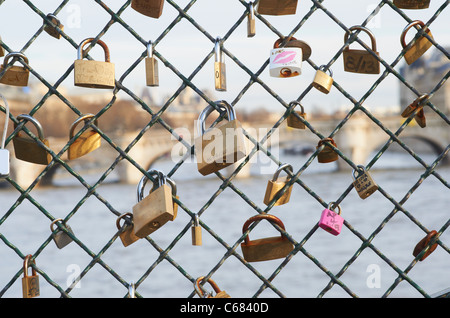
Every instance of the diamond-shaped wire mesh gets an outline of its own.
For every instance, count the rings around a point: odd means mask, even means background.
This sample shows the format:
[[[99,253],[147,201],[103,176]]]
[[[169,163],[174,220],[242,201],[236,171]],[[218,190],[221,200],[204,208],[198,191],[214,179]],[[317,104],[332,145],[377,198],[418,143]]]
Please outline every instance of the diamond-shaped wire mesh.
[[[368,106],[393,97],[399,85],[409,99],[400,101],[403,108],[425,93],[431,97],[447,88],[449,53],[440,41],[446,37],[445,31],[426,37],[446,66],[435,81],[420,88],[404,74],[409,71],[403,60],[408,48],[394,47],[381,43],[375,49],[363,32],[355,32],[345,41],[344,36],[351,26],[361,25],[399,38],[404,26],[420,18],[433,32],[433,26],[446,21],[449,1],[436,1],[427,10],[401,10],[388,0],[375,3],[353,3],[349,8],[329,1],[301,0],[295,15],[276,17],[256,13],[256,37],[247,39],[246,31],[250,5],[247,1],[165,0],[162,18],[153,19],[141,15],[131,8],[131,1],[49,1],[44,4],[26,0],[20,1],[0,1],[0,17],[25,12],[30,19],[18,38],[8,37],[11,27],[3,25],[1,46],[8,52],[20,51],[28,57],[29,63],[18,61],[31,72],[30,82],[42,88],[32,98],[24,99],[23,106],[11,109],[10,123],[18,124],[17,115],[26,113],[40,119],[48,133],[63,141],[59,149],[43,145],[29,127],[10,128],[6,141],[9,150],[20,128],[51,154],[53,161],[32,171],[32,180],[23,186],[18,173],[6,178],[7,187],[1,189],[0,238],[1,269],[0,297],[21,297],[21,280],[25,256],[31,254],[36,263],[32,265],[40,277],[40,294],[46,297],[125,297],[132,282],[139,297],[197,297],[194,288],[197,277],[211,278],[232,297],[427,297],[450,286],[446,273],[449,262],[449,249],[445,243],[449,219],[446,210],[448,199],[448,109],[430,98],[424,107],[429,124],[418,137],[429,141],[444,136],[436,146],[437,154],[422,156],[408,132],[414,128],[414,115],[401,121],[398,113],[382,116]],[[231,168],[201,178],[193,158],[195,119],[208,104],[219,110],[216,100],[227,100],[242,120],[249,147],[247,157]],[[149,163],[176,182],[178,211],[177,218],[152,234],[126,247],[121,244],[116,219],[136,204],[136,183],[121,183],[121,173],[149,177]],[[65,89],[73,86],[74,61],[81,40],[89,37],[111,44],[111,63],[115,57],[128,62],[117,64],[115,88],[102,95],[96,89],[81,89],[86,98],[74,96]],[[359,162],[338,143],[334,150],[339,154],[339,164],[317,164],[318,149],[314,147],[303,156],[287,155],[278,147],[285,139],[296,145],[315,144],[327,137],[342,141],[358,137],[360,121],[375,134],[371,152],[365,162]],[[313,54],[303,62],[302,74],[295,79],[274,79],[269,77],[269,58],[258,53],[263,50],[268,54],[276,39],[291,37],[308,41]],[[98,123],[95,128],[102,138],[102,150],[80,161],[67,159],[68,148],[87,127],[81,130],[71,139],[61,132],[67,124],[85,113],[93,113]],[[247,235],[252,238],[285,235],[294,246],[293,251],[281,259],[252,263],[243,258],[240,246]],[[294,168],[280,196],[293,184],[290,202],[282,206],[262,204],[267,182],[278,166],[287,162]],[[344,50],[360,46],[380,63],[380,75],[366,75],[344,72],[342,65]],[[353,187],[352,171],[363,163],[380,187],[370,198],[361,201]],[[332,202],[339,204],[345,222],[341,234],[334,236],[317,227],[320,214]],[[159,62],[160,87],[142,91],[134,83],[144,83],[144,61],[149,40],[153,45],[153,54]],[[215,42],[219,36],[227,68],[227,92],[213,93],[213,69]],[[320,94],[311,84],[312,77],[322,64],[335,71],[331,94]],[[433,229],[438,233],[437,250],[424,261],[412,255],[413,247]],[[55,247],[50,223],[57,218],[63,218],[74,232],[61,228],[75,241],[61,249]],[[299,101],[312,116],[301,120],[307,127],[302,131],[285,128],[289,113],[298,118],[290,101]],[[57,29],[61,39],[50,38],[43,28],[49,12],[64,18],[65,29]],[[256,223],[243,233],[242,226],[252,215],[274,214],[284,222],[285,229],[265,221]],[[408,160],[409,169],[375,169],[393,161],[392,149]],[[203,235],[203,246],[191,245],[191,228],[197,214]],[[320,116],[321,104],[336,105],[342,103],[350,106],[332,116]],[[144,150],[159,147],[166,149],[172,160],[150,160],[154,154]],[[246,106],[269,105],[279,113],[246,112]],[[101,60],[100,46],[94,45],[88,52],[91,59]],[[3,84],[0,92],[9,97],[9,88]],[[157,93],[169,92],[158,102]],[[49,180],[53,180],[53,187],[42,186]],[[389,22],[390,29],[378,25]],[[33,64],[34,56],[43,62]]]

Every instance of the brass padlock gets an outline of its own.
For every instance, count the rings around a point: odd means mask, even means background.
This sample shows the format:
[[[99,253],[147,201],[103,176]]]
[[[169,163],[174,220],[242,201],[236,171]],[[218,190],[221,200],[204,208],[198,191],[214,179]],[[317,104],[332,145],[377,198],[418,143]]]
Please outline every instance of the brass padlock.
[[[6,53],[4,48],[2,48],[4,47],[0,45],[0,57],[6,56],[5,55]],[[1,38],[0,36],[0,41],[3,42]]]
[[[286,169],[292,173],[293,173],[292,165],[288,164],[280,165],[274,174],[272,180],[269,180],[267,186],[264,199],[264,204],[269,205],[270,203],[278,193],[282,189],[285,187],[286,183],[290,180],[290,176],[279,178],[280,173],[284,169]],[[283,195],[280,196],[275,203],[274,206],[277,206],[285,204],[289,202],[290,197],[292,190],[292,184],[286,190]]]
[[[265,15],[292,15],[296,13],[297,5],[299,0],[259,0],[257,8],[257,13]]]
[[[397,8],[406,9],[425,9],[429,7],[430,1],[431,0],[394,0],[393,3]]]
[[[421,128],[425,128],[426,126],[426,118],[424,114],[424,111],[423,106],[416,114],[414,118],[415,120]]]
[[[249,234],[245,238],[245,242],[241,243],[241,247],[244,259],[248,262],[254,262],[272,260],[286,257],[294,248],[293,244],[289,241],[287,237],[283,235],[276,237],[264,238],[251,241],[249,239]],[[284,225],[280,219],[275,216],[266,214],[259,214],[248,219],[243,226],[243,234],[247,231],[250,225],[255,222],[264,219],[276,224],[285,230]]]
[[[248,11],[249,11],[247,15],[247,37],[254,37],[256,33],[256,27],[255,14],[255,10],[253,2],[249,2],[248,5]]]
[[[153,87],[155,86],[159,86],[159,76],[158,65],[158,61],[153,55],[153,46],[152,42],[149,42],[147,46],[147,57],[145,58],[146,80],[146,85],[149,86]]]
[[[426,127],[426,119],[424,113],[423,107],[429,99],[429,95],[427,94],[423,94],[412,103],[405,108],[401,114],[402,117],[405,118],[409,117],[411,114],[415,113],[415,118],[414,116],[415,121],[419,124],[419,126],[423,128]]]
[[[6,71],[0,79],[0,83],[13,86],[19,86],[23,87],[28,86],[29,70],[24,67],[20,66],[10,66]],[[9,58],[15,57],[24,62],[28,65],[28,59],[23,53],[17,52],[12,52],[7,55],[4,59],[3,63],[0,67],[0,73],[5,70],[9,62]]]
[[[220,170],[238,161],[246,156],[246,152],[244,136],[242,127],[240,123],[236,118],[234,108],[225,101],[219,101],[215,103],[218,107],[227,111],[228,121],[225,123],[219,123],[216,127],[205,130],[205,123],[206,119],[215,108],[209,105],[202,111],[197,122],[197,131],[199,135],[195,141],[195,149],[198,171],[203,175],[207,175]]]
[[[205,276],[198,277],[194,285],[195,290],[198,295],[202,298],[231,298],[225,291],[221,291],[219,287],[216,283],[216,282],[211,279],[208,279],[207,282],[212,286],[215,293],[216,293],[214,296],[212,292],[208,293],[205,293],[200,285],[200,283],[204,280]]]
[[[412,64],[414,62],[424,54],[428,49],[432,47],[433,44],[424,35],[420,35],[419,37],[415,39],[411,47],[407,49],[404,55],[405,60],[408,65]],[[401,35],[401,44],[404,50],[407,46],[405,39],[406,35],[410,28],[417,25],[421,27],[423,32],[425,32],[432,40],[433,38],[431,32],[428,28],[423,22],[419,20],[415,20],[406,26]]]
[[[364,199],[368,197],[376,191],[378,190],[378,186],[367,171],[363,165],[359,165],[356,167],[360,170],[354,170],[353,173],[353,177],[354,181],[353,184],[357,192],[361,199]]]
[[[163,176],[163,183],[169,184],[171,188],[172,192],[172,198],[174,197],[179,200],[179,196],[177,194],[177,187],[175,182],[170,178],[162,174]],[[177,205],[175,201],[173,201],[173,216],[171,220],[172,221],[174,221],[177,215],[178,207],[178,203]],[[155,182],[153,184],[155,187]]]
[[[319,163],[327,163],[332,162],[338,160],[339,156],[338,155],[334,150],[333,148],[326,144],[325,143],[325,147],[319,152],[317,157]],[[320,140],[316,149],[320,148],[325,142],[331,143],[334,147],[338,147],[337,146],[335,142],[332,138],[325,138],[321,140]]]
[[[379,60],[365,49],[362,50],[352,49],[349,48],[350,43],[343,51],[344,66],[344,70],[348,72],[360,73],[367,74],[380,74],[380,64]],[[353,30],[360,30],[368,34],[371,40],[372,51],[378,56],[380,55],[377,51],[376,42],[375,38],[373,34],[368,28],[360,26],[354,26],[349,29],[350,32],[346,32],[344,38],[344,43],[347,42],[348,38]]]
[[[29,265],[31,262],[35,264],[35,260],[31,260],[32,256],[30,254],[25,257],[24,262],[23,268],[24,276],[22,279],[22,284],[23,298],[31,298],[36,297],[40,295],[39,278],[39,277],[36,272],[36,271],[32,266],[32,275],[28,277],[28,269]]]
[[[306,127],[305,123],[300,120],[296,115],[291,112],[288,116],[287,119],[287,126],[291,128],[301,129],[305,129]],[[298,101],[294,101],[289,104],[290,109],[293,105],[297,105],[301,107],[301,111],[295,111],[296,114],[302,118],[306,120],[306,113],[304,112],[304,108]]]
[[[194,218],[194,222],[192,228],[191,226],[192,241],[192,245],[197,246],[201,246],[202,244],[202,234],[201,227],[199,223],[199,218],[197,214],[196,214]]]
[[[331,70],[332,69],[325,70],[326,66],[322,64],[316,72],[312,85],[314,87],[324,94],[328,94],[330,92],[333,82],[333,74]],[[326,73],[327,70],[329,74]]]
[[[103,41],[99,40],[96,42],[104,49],[105,57],[105,61],[83,60],[85,53],[84,46],[94,41],[94,38],[89,38],[82,41],[78,48],[78,58],[74,63],[74,85],[81,87],[105,89],[110,89],[115,87],[115,65],[110,62],[110,53],[108,47]]]
[[[0,98],[4,101],[5,113],[5,118],[1,144],[0,153],[0,178],[5,178],[9,176],[10,170],[10,155],[9,150],[5,148],[6,138],[7,133],[8,129],[9,117],[9,106],[7,101],[5,97],[1,94],[0,93]]]
[[[437,231],[433,230],[427,234],[427,236],[422,239],[415,247],[413,251],[413,256],[416,257],[427,247],[433,238],[437,235]],[[422,261],[427,257],[436,249],[438,244],[434,242],[428,249],[424,254],[418,261]]]
[[[132,213],[128,212],[119,216],[116,221],[116,225],[117,229],[121,232],[119,235],[123,245],[126,247],[130,245],[140,239],[140,237],[136,236],[134,232],[133,215]],[[123,226],[120,225],[120,222],[123,218],[124,222]]]
[[[48,13],[47,18],[51,20],[51,21],[54,26],[48,23],[44,20],[44,31],[45,31],[51,36],[57,39],[59,39],[61,38],[61,34],[55,27],[55,26],[59,28],[62,31],[64,31],[64,27],[58,18],[53,14],[49,14]]]
[[[132,0],[131,5],[132,8],[138,12],[146,16],[154,18],[159,18],[162,14],[164,2],[164,0]]]
[[[52,156],[47,152],[45,148],[41,147],[36,141],[27,135],[22,137],[21,133],[19,131],[16,136],[12,139],[16,158],[25,161],[32,163],[38,164],[47,165],[52,161]],[[31,116],[26,114],[21,115],[17,116],[17,120],[29,121],[36,127],[39,139],[45,146],[49,147],[49,143],[47,139],[44,138],[43,129],[40,123],[36,119]],[[18,125],[17,123],[14,123],[14,128],[16,129]]]
[[[220,50],[220,45],[221,39],[217,37],[215,44],[215,57],[214,68],[215,86],[215,90],[220,91],[226,91],[226,66],[224,61],[224,57],[221,48]]]
[[[85,155],[97,149],[101,146],[101,136],[93,129],[86,129],[69,147],[68,152],[68,156],[69,160],[75,159]],[[75,136],[75,130],[78,124],[83,121],[87,123],[89,119],[95,117],[93,114],[87,114],[80,117],[70,126],[69,141]],[[95,119],[94,123],[97,127],[98,124],[97,119]]]
[[[152,176],[155,172],[158,177],[159,183],[159,187],[151,192],[145,197],[143,193],[146,183],[148,179],[146,175],[143,176],[138,185],[137,190],[137,204],[133,206],[133,212],[134,232],[136,236],[142,238],[147,236],[160,228],[169,221],[173,221],[174,217],[173,201],[172,196],[172,190],[165,182],[164,175],[158,171],[155,170],[147,172]]]
[[[55,234],[54,231],[54,226],[57,222],[61,222],[66,229],[66,230],[72,234],[73,234],[71,227],[64,222],[63,219],[59,218],[53,221],[50,225],[50,229],[52,233],[54,242],[59,249],[63,248],[73,241],[71,237],[66,233],[62,230],[58,230]]]

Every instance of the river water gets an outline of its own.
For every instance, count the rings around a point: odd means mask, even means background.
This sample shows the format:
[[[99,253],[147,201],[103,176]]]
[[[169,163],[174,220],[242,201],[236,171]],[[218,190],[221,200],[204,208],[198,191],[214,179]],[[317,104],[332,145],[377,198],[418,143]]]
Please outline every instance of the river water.
[[[191,232],[189,228],[169,252],[170,260],[163,260],[155,267],[159,254],[147,240],[140,240],[125,248],[118,238],[101,255],[102,264],[96,263],[69,294],[73,297],[124,297],[128,289],[113,276],[118,275],[126,282],[137,282],[144,274],[148,274],[138,287],[137,292],[144,297],[188,297],[194,291],[192,283],[184,275],[194,278],[206,275],[216,266],[212,279],[232,297],[252,297],[263,284],[253,271],[269,278],[281,263],[281,259],[263,262],[251,263],[252,269],[247,268],[239,259],[232,255],[219,265],[226,252],[225,247],[203,228],[203,246],[191,246]],[[426,234],[403,213],[398,211],[372,240],[373,248],[365,248],[339,279],[359,297],[381,297],[390,287],[398,276],[397,272],[376,253],[380,253],[401,270],[406,269],[413,260],[412,252],[415,246]],[[271,283],[286,297],[317,297],[331,280],[325,271],[337,274],[355,254],[363,242],[345,226],[340,235],[334,236],[318,228],[304,245],[304,252],[298,251]],[[50,220],[34,205],[25,199],[0,226],[0,233],[23,254],[35,254],[42,243],[50,237]],[[68,222],[76,236],[92,254],[98,254],[116,233],[116,215],[96,197],[90,196],[77,210]],[[201,220],[218,236],[230,246],[234,245],[242,234],[242,224],[257,212],[230,188],[226,188],[201,215]],[[402,206],[428,230],[439,230],[449,219],[449,190],[436,178],[430,175]],[[399,203],[424,172],[423,167],[407,155],[399,153],[386,153],[377,162],[371,171],[372,178]],[[59,250],[51,239],[36,259],[37,266],[64,289],[91,262],[92,257],[75,242]],[[318,222],[323,207],[299,185],[295,183],[289,203],[271,208],[270,213],[281,219],[287,231],[296,242],[302,241]],[[378,191],[365,200],[360,199],[353,188],[341,204],[342,216],[362,237],[369,238],[395,207],[392,203]],[[37,188],[30,195],[54,217],[63,219],[86,194],[86,189],[68,173],[55,176],[54,186]],[[180,199],[187,208],[197,213],[222,184],[216,176],[201,177],[194,163],[183,164],[172,177],[176,183]],[[337,200],[353,181],[351,171],[335,172],[335,163],[321,164],[314,161],[302,175],[301,180],[326,202]],[[450,255],[439,246],[426,260],[417,263],[408,274],[409,278],[431,295],[450,287]],[[11,279],[22,269],[22,261],[15,251],[0,241],[0,291],[3,297],[22,297],[21,274],[13,283]],[[234,179],[233,184],[261,209],[267,208],[263,203],[264,192],[275,166],[257,161],[251,166],[251,177]],[[113,173],[97,190],[98,194],[120,213],[131,211],[136,201],[136,185],[115,183]],[[180,208],[176,219],[150,235],[161,249],[167,248],[174,238],[186,229],[190,217]],[[20,193],[12,188],[0,188],[0,218],[16,202]],[[389,296],[394,297],[423,297],[409,282],[402,281]],[[250,239],[275,236],[279,233],[264,220],[250,234]],[[59,292],[40,275],[41,297],[60,297]],[[306,162],[307,157],[281,154],[281,161],[291,163],[296,171]],[[324,297],[349,297],[348,293],[340,286],[334,285]],[[174,164],[169,160],[157,162],[154,168],[168,172]],[[446,180],[450,180],[450,166],[438,167],[436,171]],[[79,173],[92,185],[100,175]],[[258,297],[279,297],[268,287]],[[450,233],[446,230],[439,239],[448,247]],[[435,155],[423,155],[424,160],[430,165]],[[242,256],[239,244],[235,251]],[[13,286],[3,290],[11,281]],[[319,262],[323,268],[319,268],[314,262]]]

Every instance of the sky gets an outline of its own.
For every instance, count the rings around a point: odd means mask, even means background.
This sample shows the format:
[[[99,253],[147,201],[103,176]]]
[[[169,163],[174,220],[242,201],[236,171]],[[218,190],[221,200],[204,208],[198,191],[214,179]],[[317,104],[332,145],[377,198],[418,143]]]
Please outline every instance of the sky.
[[[209,91],[210,99],[233,101],[238,98],[237,107],[252,109],[263,107],[270,110],[280,109],[279,102],[258,84],[253,84],[243,96],[239,97],[242,89],[251,78],[230,57],[225,56],[227,80],[227,92],[214,92],[214,55],[192,81],[199,89]],[[182,19],[155,47],[156,51],[182,73],[185,77],[189,77],[203,60],[214,48],[214,43],[203,34],[186,19]],[[317,10],[294,35],[298,39],[307,42],[312,50],[311,60],[317,65],[327,64],[344,44],[345,31],[321,10]],[[57,40],[43,32],[25,52],[32,67],[52,84],[72,65],[77,56],[76,49],[64,39]],[[256,19],[256,36],[248,39],[246,20],[241,23],[224,43],[224,47],[255,73],[268,60],[271,49],[278,36],[261,21]],[[7,0],[0,7],[0,37],[13,50],[21,50],[42,24],[42,19],[23,1]],[[70,0],[58,15],[64,26],[64,31],[78,43],[87,38],[97,36],[111,18],[104,9],[95,1]],[[244,5],[238,0],[197,0],[187,13],[213,38],[223,37],[245,11]],[[394,61],[402,49],[400,41],[401,33],[409,22],[385,4],[367,26],[374,33],[379,54],[389,65]],[[115,64],[117,80],[145,51],[145,46],[119,24],[115,23],[102,39],[108,45],[111,55],[111,62]],[[145,40],[155,41],[178,15],[178,11],[166,1],[162,16],[158,19],[142,16],[129,6],[120,17]],[[287,103],[298,98],[313,80],[316,71],[307,62],[303,62],[301,76],[283,79],[271,77],[267,66],[259,78]],[[322,5],[347,27],[362,24],[369,14],[379,2],[374,0],[325,0]],[[380,76],[350,73],[343,70],[342,54],[331,67],[335,81],[358,101]],[[399,106],[399,80],[391,73],[363,104],[369,108],[391,109]],[[334,88],[327,95],[313,89],[301,100],[306,109],[316,107],[325,111],[351,107],[350,101]],[[282,16],[263,16],[266,20],[283,34],[288,34],[310,10],[313,1],[299,0],[296,15]],[[160,62],[159,67],[160,86],[149,89],[157,100],[174,93],[182,83],[180,78]],[[450,45],[449,19],[450,8],[446,8],[429,27],[435,39],[443,47]],[[143,60],[122,83],[132,90],[139,93],[145,86],[145,66]],[[410,19],[427,22],[445,0],[432,0],[429,9],[403,11]],[[33,3],[44,13],[52,13],[62,0],[46,0]],[[115,12],[124,4],[124,0],[103,0]],[[93,58],[100,61],[104,56],[100,47],[96,47],[90,53]],[[73,71],[61,85],[72,91],[73,87]],[[188,4],[189,0],[174,0],[182,9]],[[397,71],[406,64],[403,59],[394,67]],[[370,46],[369,37],[361,34],[361,39]],[[414,35],[413,31],[405,36],[408,42]],[[350,48],[360,48],[356,42]],[[77,91],[92,93],[83,88]],[[119,93],[126,99],[127,94]]]

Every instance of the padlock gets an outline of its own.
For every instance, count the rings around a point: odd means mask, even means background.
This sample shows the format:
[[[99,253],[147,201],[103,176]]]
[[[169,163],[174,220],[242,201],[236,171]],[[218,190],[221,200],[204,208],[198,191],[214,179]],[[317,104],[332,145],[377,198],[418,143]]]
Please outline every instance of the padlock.
[[[215,103],[218,107],[227,111],[228,121],[225,123],[219,123],[216,127],[205,130],[205,122],[210,113],[216,109],[209,105],[202,111],[197,122],[197,131],[199,135],[195,140],[195,149],[198,171],[203,175],[207,175],[220,170],[238,161],[246,156],[246,150],[243,130],[241,124],[236,118],[234,108],[225,101],[219,101]]]
[[[201,227],[199,223],[199,218],[197,214],[196,214],[194,218],[194,222],[192,228],[191,226],[192,241],[192,245],[197,246],[201,246],[202,244],[202,234]]]
[[[175,182],[170,178],[166,176],[160,171],[153,169],[148,171],[148,172],[154,179],[152,187],[149,192],[152,192],[158,188],[160,183],[161,182],[170,185],[170,186],[172,190],[172,201],[174,196],[177,200],[179,197],[177,194],[177,187]],[[173,205],[173,216],[171,220],[172,221],[174,221],[177,215],[178,207],[178,206],[174,200]],[[145,186],[148,179],[144,179],[142,184],[141,187]],[[160,177],[162,178],[160,182]],[[142,200],[142,196],[141,194],[141,198]],[[140,195],[139,192],[138,195]]]
[[[332,209],[332,203],[334,206],[334,202],[331,202],[328,206],[328,208],[324,209],[321,215],[321,217],[319,221],[318,226],[331,234],[336,236],[340,234],[344,221],[343,217],[341,215],[341,209],[339,205],[337,206],[338,210],[338,214],[333,210]]]
[[[257,13],[265,15],[292,15],[296,13],[297,5],[299,0],[259,0],[257,8]]]
[[[159,178],[159,187],[151,192],[144,198],[143,192],[148,179],[146,175],[143,176],[138,185],[137,192],[137,204],[133,206],[133,212],[134,232],[136,236],[143,238],[147,236],[160,228],[169,221],[173,221],[174,217],[172,194],[172,190],[165,182],[164,175],[160,172],[156,172]],[[149,173],[152,175],[151,170]]]
[[[154,18],[159,18],[162,14],[164,2],[164,0],[132,0],[131,5],[132,8],[138,12],[146,16]]]
[[[28,86],[29,70],[22,66],[10,66],[6,71],[0,79],[0,83],[13,86],[19,86],[23,87]],[[23,61],[28,65],[28,59],[23,53],[17,52],[12,52],[7,55],[4,59],[3,63],[0,67],[0,73],[4,71],[8,64],[10,58],[15,57]]]
[[[248,11],[249,11],[247,15],[247,37],[254,37],[256,33],[256,27],[255,14],[255,10],[253,2],[249,2],[248,5]]]
[[[287,126],[291,128],[301,129],[305,129],[306,127],[305,123],[302,122],[295,114],[291,112],[288,116],[287,119]],[[302,118],[306,120],[306,113],[304,112],[304,108],[299,102],[295,101],[294,101],[289,104],[290,109],[293,105],[297,105],[301,107],[301,111],[295,111],[296,114]]]
[[[412,64],[414,62],[424,54],[428,49],[432,47],[432,42],[430,42],[426,36],[422,35],[415,39],[411,47],[407,49],[404,55],[405,60],[408,65]],[[410,28],[417,25],[421,27],[423,32],[425,32],[432,40],[433,38],[431,32],[427,26],[423,22],[419,20],[415,20],[406,26],[401,35],[401,44],[404,50],[407,46],[405,39],[406,35]]]
[[[22,279],[22,284],[23,298],[31,298],[36,297],[40,295],[39,278],[39,277],[36,272],[36,271],[32,266],[32,275],[28,277],[28,271],[29,263],[32,262],[35,264],[35,260],[31,260],[32,256],[30,254],[25,257],[24,262],[23,268],[24,276]]]
[[[285,235],[281,234],[281,236],[265,238],[250,241],[248,234],[245,238],[245,242],[241,243],[241,247],[244,259],[248,262],[257,262],[277,259],[286,257],[294,248],[293,244],[288,239]],[[250,225],[255,222],[264,219],[276,224],[284,230],[285,230],[284,225],[280,219],[273,215],[263,214],[259,214],[248,219],[243,226],[243,234],[247,231]]]
[[[357,192],[361,199],[364,199],[368,197],[376,191],[378,190],[378,186],[367,171],[363,165],[359,165],[356,167],[360,170],[354,170],[353,173],[353,177],[354,181],[353,184]]]
[[[332,162],[338,160],[339,157],[337,153],[335,152],[333,148],[326,144],[325,143],[325,147],[319,152],[317,156],[319,164],[320,163],[327,163]],[[325,138],[321,140],[320,140],[316,149],[320,148],[325,142],[331,143],[334,147],[338,147],[337,146],[335,142],[332,138]]]
[[[416,114],[414,118],[415,120],[421,128],[425,128],[426,126],[426,118],[424,114],[424,111],[423,106]]]
[[[0,57],[1,57],[5,56],[5,49],[3,48],[4,47],[0,45]],[[3,42],[1,38],[0,36],[0,41]]]
[[[119,236],[121,240],[123,245],[126,247],[130,245],[140,239],[140,237],[136,236],[134,232],[133,215],[132,213],[128,212],[119,216],[116,221],[116,226],[117,228],[120,232]],[[121,227],[120,222],[123,218],[124,223]]]
[[[205,276],[198,277],[194,285],[195,290],[199,297],[204,298],[231,298],[225,291],[221,291],[219,287],[216,283],[216,282],[211,279],[208,279],[207,282],[212,286],[214,291],[217,294],[213,295],[211,291],[211,293],[205,293],[200,285],[200,283],[204,280]]]
[[[50,226],[51,231],[53,234],[53,240],[58,248],[61,249],[73,241],[73,239],[66,233],[62,230],[60,230],[55,233],[52,232],[54,232],[54,225],[58,222],[62,222],[67,231],[73,234],[71,227],[64,222],[63,219],[59,218],[53,221]]]
[[[152,87],[159,86],[159,76],[158,65],[158,61],[153,55],[153,46],[152,42],[149,42],[147,46],[147,57],[145,58],[146,80],[146,85]]]
[[[348,72],[360,73],[367,74],[380,74],[380,63],[378,59],[366,50],[350,49],[349,44],[343,51],[344,66],[344,70]],[[380,55],[377,51],[375,36],[373,34],[368,28],[360,26],[354,26],[349,29],[350,32],[346,32],[344,38],[344,43],[346,43],[352,31],[356,30],[360,30],[368,34],[371,40],[372,51],[378,56]]]
[[[433,230],[427,234],[427,236],[422,239],[415,247],[413,251],[413,256],[416,257],[427,247],[432,239],[437,235],[437,231]],[[438,244],[434,242],[428,249],[424,254],[418,261],[422,261],[427,257],[436,249]]]
[[[101,136],[93,129],[86,129],[69,147],[68,152],[68,156],[69,160],[75,159],[85,155],[97,149],[101,146]],[[83,121],[88,122],[89,119],[95,117],[93,114],[87,114],[80,117],[71,125],[69,135],[70,141],[75,135],[75,129],[79,123]],[[98,124],[97,119],[95,119],[94,123],[97,127]]]
[[[74,85],[81,87],[105,89],[110,89],[115,87],[115,65],[110,62],[110,53],[108,47],[103,41],[99,40],[96,42],[104,49],[105,57],[105,61],[83,60],[85,53],[84,46],[94,41],[94,38],[89,38],[82,41],[78,48],[78,58],[74,63]]]
[[[220,46],[221,39],[218,37],[215,42],[215,57],[214,68],[215,86],[215,90],[220,91],[226,91],[226,66],[224,61],[224,57],[221,49]]]
[[[44,20],[44,31],[45,31],[51,36],[57,39],[61,39],[61,35],[55,27],[48,23]],[[52,23],[62,31],[64,31],[64,27],[60,21],[56,16],[52,14],[48,14],[47,17],[47,18],[51,20]]]
[[[301,74],[302,61],[303,61],[309,58],[312,52],[311,47],[305,42],[292,37],[286,42],[284,46],[280,46],[284,39],[280,38],[274,44],[273,48],[270,53],[270,57],[269,72],[270,76],[275,77],[284,78],[297,76]]]
[[[6,138],[8,128],[9,118],[9,105],[5,97],[1,94],[0,93],[0,98],[4,101],[5,113],[5,119],[3,132],[2,137],[2,141],[0,151],[0,178],[5,178],[9,176],[10,170],[10,155],[9,150],[5,148]]]
[[[22,137],[19,131],[16,136],[12,139],[15,152],[15,158],[32,163],[38,164],[47,165],[52,161],[52,156],[47,152],[45,148],[41,147],[36,141],[27,135]],[[39,139],[45,146],[49,147],[49,142],[44,137],[43,129],[41,125],[36,119],[31,116],[26,114],[21,115],[17,116],[17,120],[29,121],[36,127]],[[16,129],[18,125],[17,123],[14,123],[14,128]]]
[[[397,8],[404,9],[425,9],[429,7],[430,1],[431,0],[394,0],[393,3]]]
[[[292,165],[288,164],[281,164],[278,168],[274,174],[272,180],[269,180],[267,186],[264,199],[264,204],[269,205],[278,192],[285,187],[286,183],[290,180],[290,176],[279,178],[280,173],[284,169],[286,169],[293,173]],[[286,190],[283,195],[280,196],[275,203],[274,206],[277,206],[285,204],[289,202],[290,197],[292,190],[292,184]]]
[[[427,94],[423,94],[415,100],[409,105],[405,108],[401,114],[401,115],[403,118],[407,118],[417,110],[420,110],[428,100],[429,99],[429,95]]]
[[[319,67],[319,68],[316,72],[312,85],[314,87],[324,94],[328,94],[330,92],[333,82],[333,74],[330,68],[327,70],[329,74],[327,74],[325,69],[326,67],[327,66],[323,65]]]

